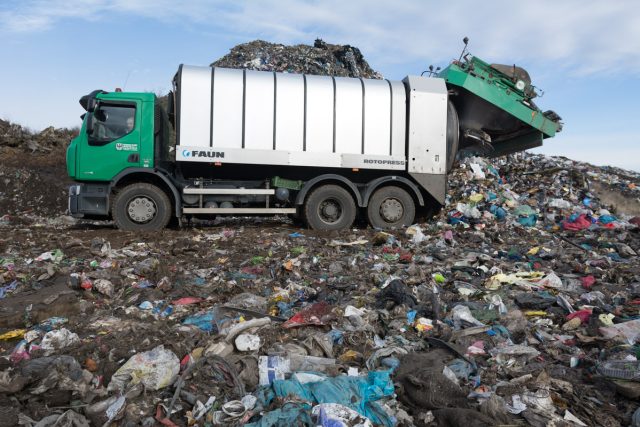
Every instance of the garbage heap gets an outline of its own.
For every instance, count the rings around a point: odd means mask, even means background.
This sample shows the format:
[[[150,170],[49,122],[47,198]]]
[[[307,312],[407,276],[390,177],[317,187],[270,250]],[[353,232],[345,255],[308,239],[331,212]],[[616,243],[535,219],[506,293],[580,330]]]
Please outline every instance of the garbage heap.
[[[67,175],[65,160],[65,150],[71,139],[77,135],[77,129],[64,129],[49,127],[38,133],[32,131],[18,124],[0,120],[0,224],[10,222],[15,226],[17,223],[28,224],[36,223],[47,224],[54,222],[69,223],[62,218],[68,205],[67,192],[70,181]]]
[[[56,128],[50,126],[38,133],[32,131],[18,124],[0,119],[0,147],[18,147],[30,152],[41,151],[47,152],[57,147],[65,147],[69,144],[70,140],[78,134],[78,129]]]
[[[496,159],[468,158],[451,173],[448,204],[437,218],[389,233],[365,228],[326,235],[285,224],[280,220],[225,219],[214,226],[149,234],[115,232],[109,228],[0,225],[4,237],[0,241],[0,425],[48,426],[89,425],[410,426],[576,425],[637,426],[640,421],[640,307],[639,218],[616,212],[591,190],[595,181],[622,188],[637,198],[638,174],[597,168],[570,160],[534,155]]]
[[[228,54],[212,63],[211,66],[230,68],[238,68],[255,70],[349,77],[357,77],[377,79],[383,79],[382,75],[371,68],[358,48],[348,45],[336,45],[327,43],[320,39],[316,39],[313,46],[303,44],[290,46],[258,40],[238,45],[231,49]]]

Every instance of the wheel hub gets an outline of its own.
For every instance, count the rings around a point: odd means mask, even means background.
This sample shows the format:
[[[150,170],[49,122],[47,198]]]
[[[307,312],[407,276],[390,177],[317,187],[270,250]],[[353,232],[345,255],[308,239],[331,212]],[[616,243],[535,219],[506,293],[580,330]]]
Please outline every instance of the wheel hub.
[[[148,222],[153,219],[156,213],[156,206],[153,200],[149,198],[145,197],[135,197],[128,203],[127,210],[130,219],[137,223],[144,223]]]
[[[388,198],[381,203],[380,210],[381,217],[388,222],[395,222],[401,219],[404,213],[404,208],[400,201],[396,199],[392,198]]]
[[[324,222],[329,223],[333,223],[337,222],[340,218],[342,214],[342,210],[341,206],[338,201],[331,199],[327,199],[320,204],[319,209],[320,217]]]

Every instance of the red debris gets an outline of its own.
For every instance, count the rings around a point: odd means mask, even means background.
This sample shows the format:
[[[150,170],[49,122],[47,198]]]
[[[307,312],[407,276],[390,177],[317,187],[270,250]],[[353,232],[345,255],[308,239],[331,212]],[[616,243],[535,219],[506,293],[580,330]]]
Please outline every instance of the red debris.
[[[305,308],[290,318],[290,319],[283,323],[283,328],[289,328],[308,325],[316,325],[321,326],[326,324],[334,317],[332,313],[333,307],[323,301],[311,305]]]
[[[590,276],[583,277],[580,279],[582,283],[582,287],[585,289],[589,290],[592,287],[596,280],[595,277],[594,277],[590,275]]]

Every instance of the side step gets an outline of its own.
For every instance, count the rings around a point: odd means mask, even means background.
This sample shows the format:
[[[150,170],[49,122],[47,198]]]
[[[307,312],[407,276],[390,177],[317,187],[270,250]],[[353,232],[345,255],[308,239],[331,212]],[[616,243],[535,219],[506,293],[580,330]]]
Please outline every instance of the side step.
[[[295,208],[183,208],[183,213],[188,214],[262,214],[295,214],[298,210]]]
[[[223,195],[227,194],[236,195],[275,195],[275,189],[228,189],[230,188],[222,189],[216,189],[194,188],[185,188],[183,191],[184,194],[199,194],[197,195],[208,194]]]

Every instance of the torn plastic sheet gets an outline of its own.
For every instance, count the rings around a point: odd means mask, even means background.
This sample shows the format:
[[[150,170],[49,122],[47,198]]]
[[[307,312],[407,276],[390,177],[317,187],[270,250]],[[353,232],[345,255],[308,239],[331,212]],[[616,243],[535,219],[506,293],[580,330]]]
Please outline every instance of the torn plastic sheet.
[[[563,287],[561,279],[553,272],[547,274],[539,271],[535,271],[531,272],[520,272],[508,275],[501,273],[490,277],[485,284],[485,288],[492,290],[500,289],[504,284],[515,285],[526,290],[539,290],[545,288],[559,289]]]
[[[391,371],[370,371],[367,376],[345,376],[329,377],[319,373],[295,373],[290,380],[274,380],[270,386],[259,389],[256,393],[259,402],[266,408],[277,397],[293,396],[313,404],[326,403],[337,403],[347,407],[370,419],[373,423],[380,424],[390,427],[394,425],[393,418],[375,401],[384,397],[391,396],[394,392],[394,387],[390,377]]]

